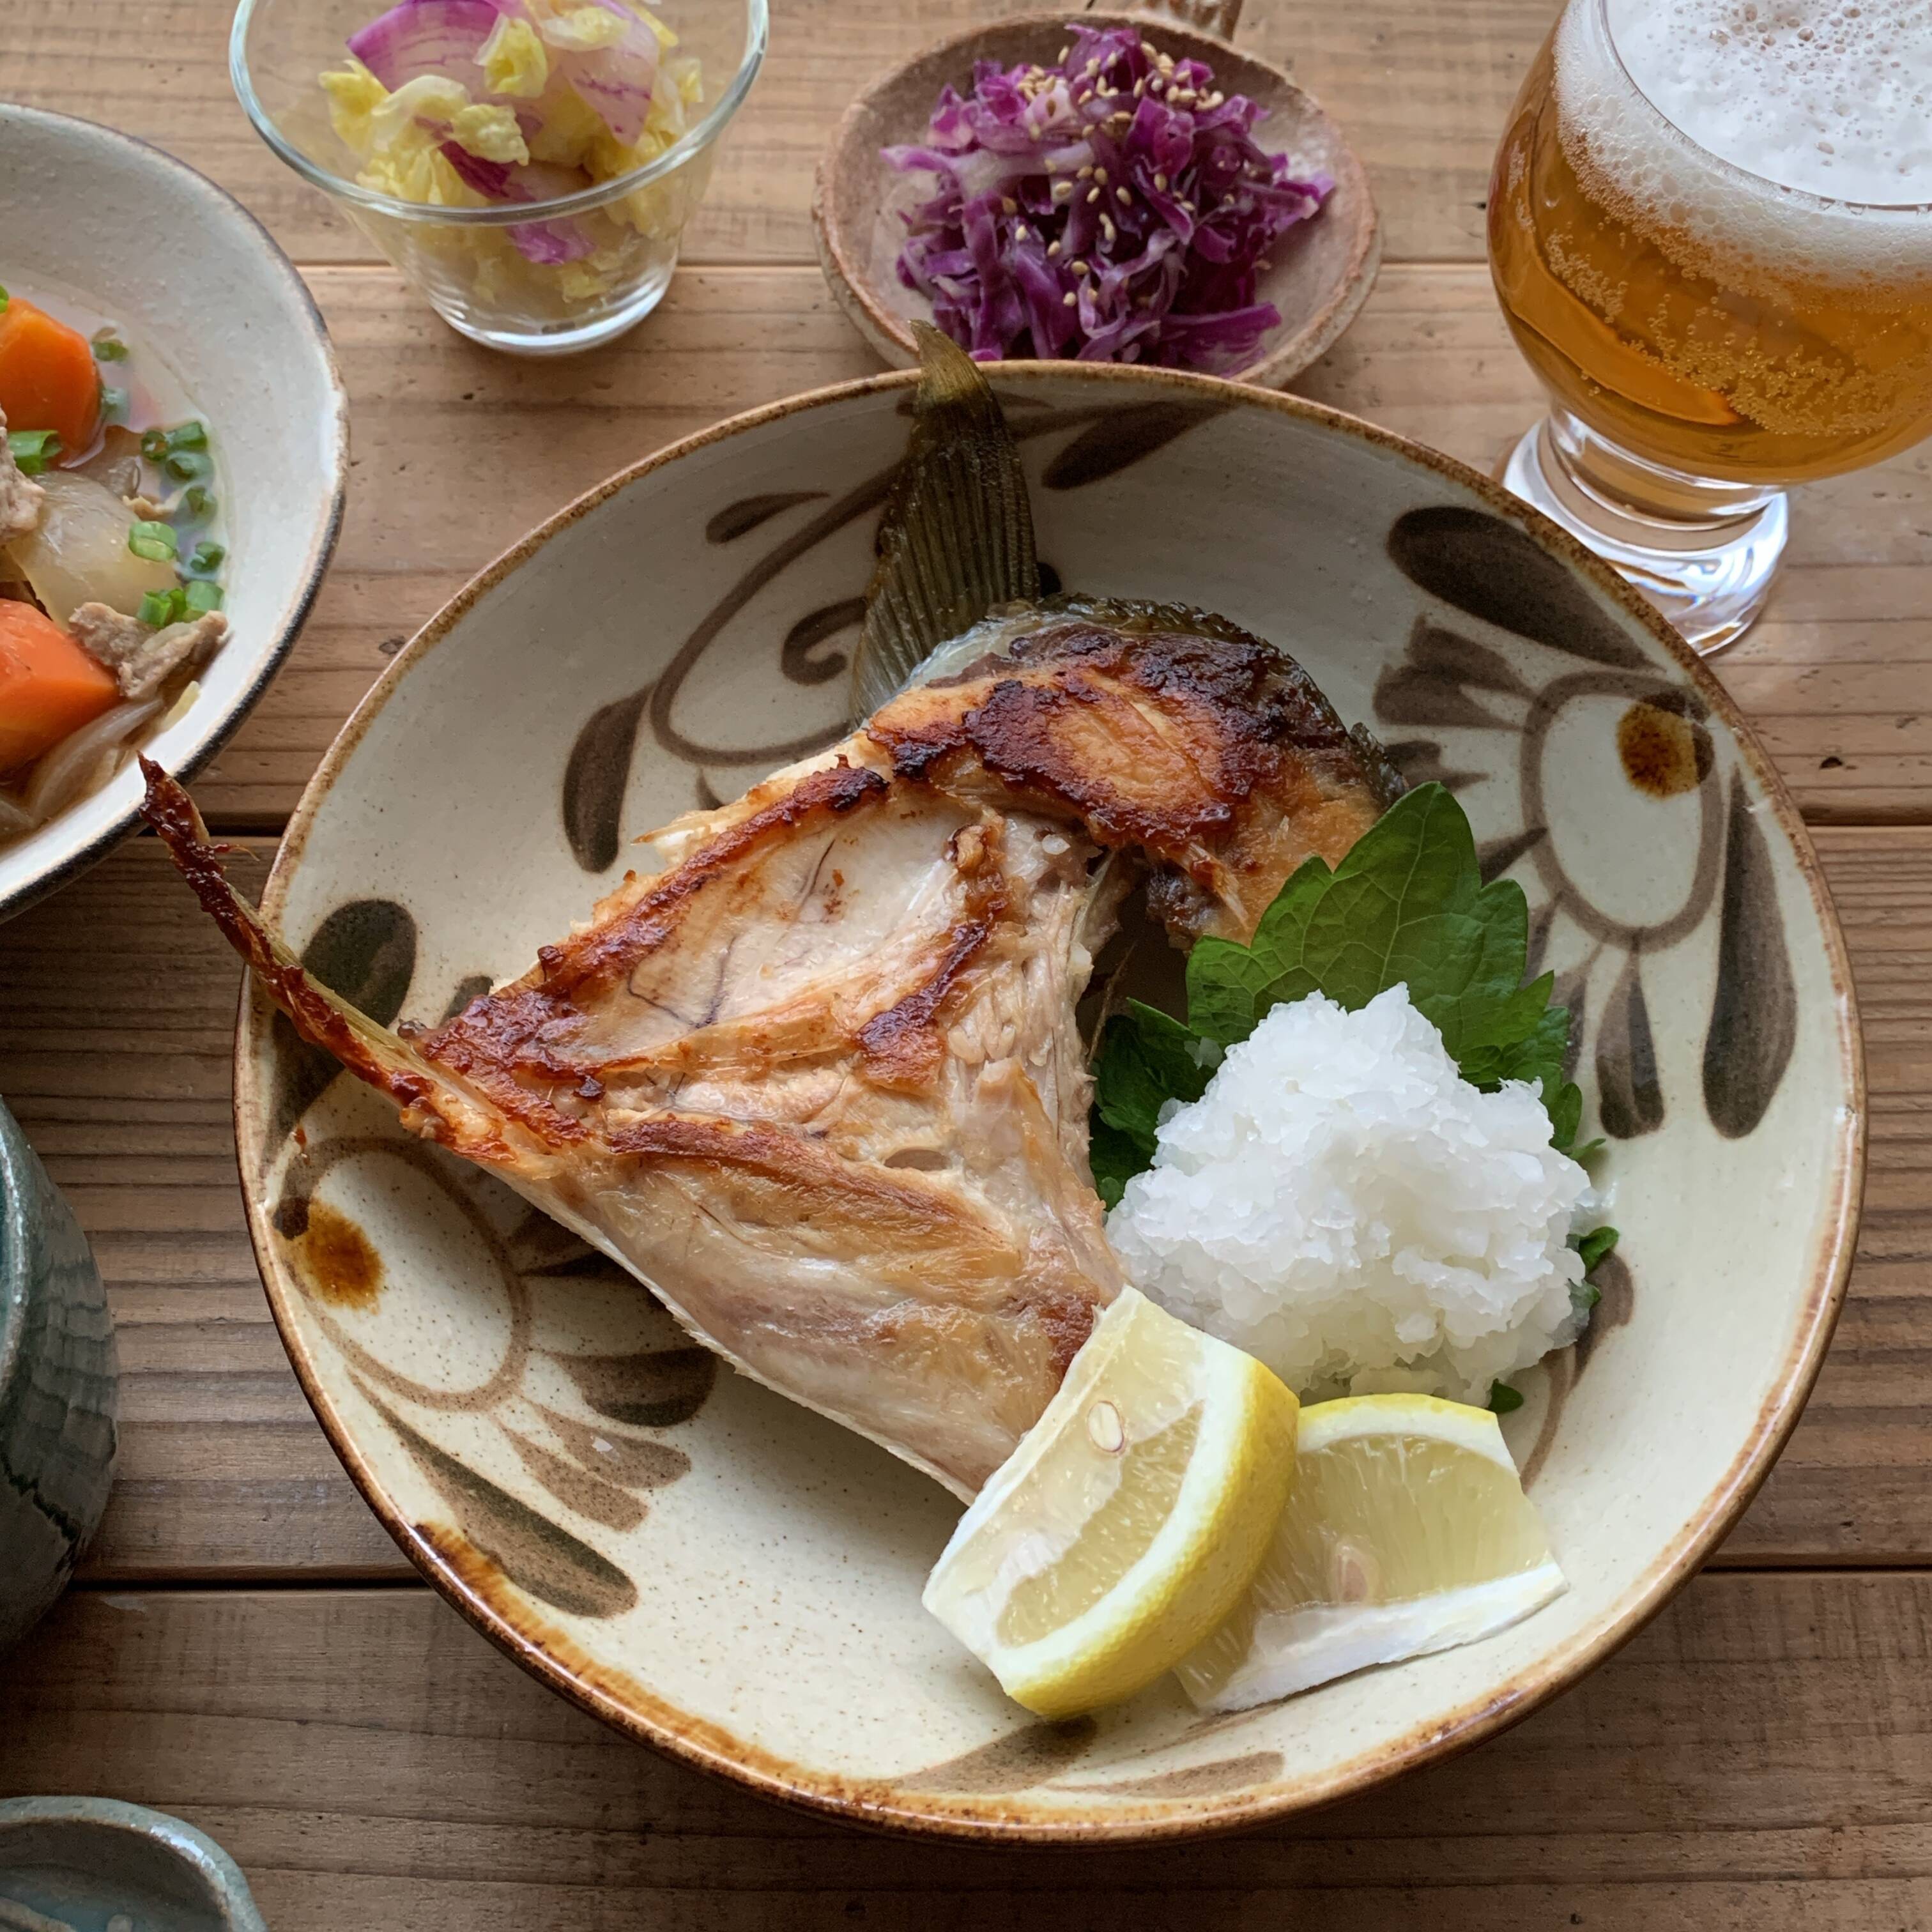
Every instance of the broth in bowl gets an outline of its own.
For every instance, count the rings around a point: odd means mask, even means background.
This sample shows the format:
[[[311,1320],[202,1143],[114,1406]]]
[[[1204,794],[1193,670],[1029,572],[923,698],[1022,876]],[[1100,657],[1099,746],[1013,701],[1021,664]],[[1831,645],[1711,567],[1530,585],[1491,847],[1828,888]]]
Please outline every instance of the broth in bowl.
[[[216,455],[208,423],[173,374],[134,330],[64,296],[8,280],[0,300],[0,410],[7,440],[0,458],[0,844],[26,836],[110,781],[141,744],[183,715],[197,695],[199,674],[226,637],[222,573],[227,561]]]

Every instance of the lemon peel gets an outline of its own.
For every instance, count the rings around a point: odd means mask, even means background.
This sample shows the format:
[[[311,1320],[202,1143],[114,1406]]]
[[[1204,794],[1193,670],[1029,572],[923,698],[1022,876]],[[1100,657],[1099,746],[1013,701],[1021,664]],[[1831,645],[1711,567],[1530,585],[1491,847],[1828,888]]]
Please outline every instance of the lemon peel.
[[[1294,1476],[1297,1402],[1278,1379],[1250,1357],[1184,1324],[1128,1288],[1103,1313],[1044,1414],[965,1514],[928,1580],[924,1604],[991,1669],[1010,1697],[1044,1718],[1068,1717],[1133,1695],[1179,1662],[1240,1600],[1272,1537]]]

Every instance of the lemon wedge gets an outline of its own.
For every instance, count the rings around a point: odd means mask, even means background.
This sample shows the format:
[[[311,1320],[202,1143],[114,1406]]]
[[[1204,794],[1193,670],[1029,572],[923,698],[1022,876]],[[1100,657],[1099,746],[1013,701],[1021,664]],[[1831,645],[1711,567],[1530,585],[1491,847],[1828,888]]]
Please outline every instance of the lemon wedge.
[[[1130,1288],[1106,1309],[1046,1410],[966,1512],[928,1580],[924,1605],[991,1669],[1010,1697],[1043,1718],[1067,1717],[1128,1697],[1172,1668],[1239,1604],[1272,1539],[1294,1475],[1297,1400],[1271,1372],[1246,1354],[1181,1322]]]
[[[1309,1407],[1300,1415],[1295,1487],[1251,1589],[1236,1612],[1179,1667],[1181,1684],[1197,1706],[1214,1711],[1236,1710],[1300,1690],[1348,1672],[1471,1641],[1516,1622],[1566,1587],[1492,1412],[1413,1394],[1349,1397]]]

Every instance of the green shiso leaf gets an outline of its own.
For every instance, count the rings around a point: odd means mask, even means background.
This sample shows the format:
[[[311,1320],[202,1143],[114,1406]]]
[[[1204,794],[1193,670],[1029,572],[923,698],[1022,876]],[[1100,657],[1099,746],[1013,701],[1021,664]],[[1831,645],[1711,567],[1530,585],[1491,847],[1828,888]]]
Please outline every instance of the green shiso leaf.
[[[1497,1381],[1492,1383],[1488,1404],[1490,1409],[1499,1416],[1513,1412],[1523,1405],[1525,1399],[1522,1394],[1505,1382]]]
[[[1604,1224],[1585,1234],[1576,1244],[1587,1275],[1616,1246],[1619,1238],[1618,1231],[1614,1227]]]
[[[1437,1027],[1466,1079],[1486,1091],[1510,1079],[1538,1084],[1551,1118],[1552,1144],[1569,1151],[1580,1126],[1582,1094],[1564,1076],[1570,1016],[1552,1002],[1552,975],[1526,982],[1528,913],[1522,888],[1507,879],[1484,884],[1468,817],[1445,788],[1432,782],[1406,794],[1365,832],[1335,868],[1312,856],[1286,882],[1246,946],[1212,936],[1197,940],[1186,963],[1186,1023],[1136,1003],[1108,1023],[1097,1060],[1094,1112],[1096,1185],[1112,1207],[1127,1179],[1151,1163],[1161,1105],[1198,1099],[1225,1049],[1246,1039],[1269,1010],[1318,991],[1352,1011],[1397,983],[1406,984],[1412,1003]]]

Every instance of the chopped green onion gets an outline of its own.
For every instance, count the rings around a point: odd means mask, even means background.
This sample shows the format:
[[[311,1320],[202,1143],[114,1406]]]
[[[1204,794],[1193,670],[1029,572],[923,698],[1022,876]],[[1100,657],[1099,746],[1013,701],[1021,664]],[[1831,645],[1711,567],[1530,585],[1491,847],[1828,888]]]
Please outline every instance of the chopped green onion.
[[[224,593],[220,585],[207,579],[196,579],[187,584],[183,592],[186,611],[197,614],[204,614],[219,610],[222,605]]]
[[[158,630],[179,620],[185,609],[185,595],[181,586],[166,592],[151,591],[144,594],[136,613],[140,622]]]
[[[63,446],[58,433],[49,430],[8,431],[8,438],[10,453],[16,464],[22,474],[31,476],[44,472],[51,459],[59,454]]]
[[[190,487],[184,494],[183,503],[188,514],[196,519],[205,518],[212,514],[215,508],[215,500],[211,493],[201,485],[195,484]]]
[[[164,472],[174,481],[184,482],[204,477],[212,473],[212,463],[206,454],[196,451],[182,451],[170,454],[162,465]]]
[[[100,410],[104,419],[117,422],[125,416],[129,404],[129,394],[125,389],[103,385],[100,392]]]
[[[8,292],[4,286],[0,286],[0,313],[4,313],[8,304],[10,298]]]
[[[170,448],[166,432],[159,429],[151,429],[141,434],[140,452],[142,457],[151,463],[160,464],[169,453]]]
[[[210,541],[204,540],[198,543],[190,560],[189,568],[196,573],[212,573],[218,568],[226,557],[225,547]]]
[[[100,361],[110,362],[127,360],[129,352],[125,344],[117,338],[110,328],[103,328],[91,338],[94,356]]]
[[[131,524],[128,542],[130,552],[146,560],[158,562],[172,560],[177,554],[178,544],[176,530],[167,523],[152,520],[136,520]]]
[[[199,420],[190,420],[165,431],[166,446],[170,451],[202,450],[207,447],[208,438],[205,424]]]

